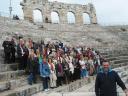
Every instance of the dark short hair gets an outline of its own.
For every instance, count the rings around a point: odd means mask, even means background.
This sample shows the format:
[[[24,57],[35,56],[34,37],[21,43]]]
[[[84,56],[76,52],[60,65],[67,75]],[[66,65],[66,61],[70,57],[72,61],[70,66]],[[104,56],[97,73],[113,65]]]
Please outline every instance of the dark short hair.
[[[106,62],[111,63],[109,61],[105,59],[105,60],[102,61],[102,66],[103,64],[104,63]]]
[[[106,59],[104,57],[101,63],[102,66],[104,62],[110,62]]]

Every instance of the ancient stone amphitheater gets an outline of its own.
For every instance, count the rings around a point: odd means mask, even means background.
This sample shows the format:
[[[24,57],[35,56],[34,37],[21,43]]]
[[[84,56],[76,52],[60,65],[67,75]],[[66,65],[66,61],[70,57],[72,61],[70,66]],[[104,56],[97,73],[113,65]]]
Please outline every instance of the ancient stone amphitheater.
[[[5,37],[6,36],[10,36],[18,34],[23,35],[25,39],[26,38],[30,37],[37,41],[43,39],[57,40],[61,40],[64,44],[68,44],[71,46],[76,46],[80,44],[81,45],[90,46],[98,49],[104,57],[111,61],[113,68],[117,67],[121,67],[116,69],[123,75],[121,75],[125,82],[126,80],[127,82],[127,77],[128,73],[124,73],[127,72],[128,64],[128,26],[107,26],[107,27],[96,25],[76,25],[58,24],[60,25],[54,24],[42,24],[45,26],[41,29],[40,26],[35,25],[26,21],[20,21],[10,20],[9,18],[1,17],[0,18],[0,30],[1,28],[0,35],[0,40],[1,42],[0,47]],[[3,64],[3,59],[5,59],[1,56],[0,59],[0,96],[29,96],[38,92],[42,90],[42,84],[40,83],[32,85],[31,86],[27,84],[27,77],[28,76],[24,75],[24,70],[17,70],[17,63],[11,64]],[[47,95],[49,96],[60,96],[63,94],[57,93],[51,93],[53,95],[50,95],[50,93],[51,92],[72,92],[72,93],[64,93],[68,95],[65,96],[69,96],[73,94],[73,91],[77,94],[77,95],[82,96],[88,92],[92,92],[90,96],[93,96],[94,88],[93,90],[94,77],[90,77],[87,81],[83,80],[79,80],[70,84],[71,85],[66,85],[62,87],[60,87],[51,91],[50,90],[49,95],[45,93],[43,96]],[[84,86],[85,84],[86,88],[83,88],[81,91],[75,91]],[[1,50],[4,50],[3,49],[1,46]],[[1,54],[2,54],[3,51],[1,51]],[[83,89],[86,89],[86,91],[84,90]],[[90,85],[87,84],[92,84]],[[81,92],[79,93],[76,92]]]
[[[27,81],[27,77],[24,70],[17,70],[17,63],[11,64],[3,64],[4,58],[2,57],[3,52],[2,43],[6,36],[22,35],[25,38],[29,38],[29,37],[36,41],[43,40],[49,40],[53,41],[60,40],[66,44],[70,46],[75,46],[82,45],[90,47],[93,47],[100,51],[102,55],[110,61],[114,70],[118,71],[118,72],[123,80],[126,84],[127,86],[128,76],[128,69],[127,71],[128,65],[128,26],[101,26],[97,24],[95,24],[95,18],[92,19],[92,24],[88,25],[84,25],[79,22],[77,23],[79,24],[68,24],[62,23],[60,24],[44,23],[43,22],[41,26],[38,26],[25,20],[12,20],[8,18],[4,17],[0,17],[0,46],[1,50],[0,57],[0,96],[32,96],[30,95],[37,96],[72,96],[70,95],[79,96],[95,96],[94,93],[94,84],[95,76],[91,78],[90,76],[88,80],[80,80],[70,83],[72,84],[62,86],[62,87],[57,88],[45,93],[39,91],[42,91],[42,84],[41,82],[33,85],[28,85]],[[28,20],[32,19],[27,17],[31,17],[30,15],[26,13],[25,18]],[[92,17],[95,15],[91,13]],[[122,95],[119,96],[125,96],[121,93],[120,94]],[[119,90],[118,88],[119,92],[121,92],[123,92]]]

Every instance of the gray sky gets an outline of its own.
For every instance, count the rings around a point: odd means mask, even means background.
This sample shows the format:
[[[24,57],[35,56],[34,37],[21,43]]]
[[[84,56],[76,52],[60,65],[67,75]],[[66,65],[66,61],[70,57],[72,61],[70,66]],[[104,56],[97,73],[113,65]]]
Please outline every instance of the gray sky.
[[[98,19],[98,23],[104,25],[123,24],[128,24],[128,13],[127,9],[128,9],[127,3],[128,5],[128,0],[48,0],[51,1],[57,1],[61,2],[61,1],[69,3],[85,4],[86,4],[90,2],[92,2],[94,5],[95,6]],[[0,3],[0,9],[1,15],[9,15],[9,1],[11,0],[1,0]],[[21,6],[19,4],[20,1],[23,1],[21,0],[12,0],[13,14],[18,14],[19,16],[20,17],[21,17],[23,13],[22,12]]]

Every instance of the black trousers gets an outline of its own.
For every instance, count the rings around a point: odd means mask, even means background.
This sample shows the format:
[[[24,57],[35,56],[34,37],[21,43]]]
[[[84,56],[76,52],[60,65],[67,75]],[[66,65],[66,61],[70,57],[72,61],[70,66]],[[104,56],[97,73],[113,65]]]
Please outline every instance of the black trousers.
[[[5,56],[4,63],[11,63],[10,60],[10,52],[5,52]]]
[[[57,86],[62,86],[63,77],[59,76],[58,78],[57,76]]]
[[[19,61],[18,69],[20,70],[24,70],[24,60],[23,56],[19,57],[18,58],[18,63]]]
[[[14,63],[15,61],[15,51],[11,51],[11,62]]]
[[[64,75],[63,80],[65,84],[69,84],[70,80],[70,75],[69,70],[64,70]]]

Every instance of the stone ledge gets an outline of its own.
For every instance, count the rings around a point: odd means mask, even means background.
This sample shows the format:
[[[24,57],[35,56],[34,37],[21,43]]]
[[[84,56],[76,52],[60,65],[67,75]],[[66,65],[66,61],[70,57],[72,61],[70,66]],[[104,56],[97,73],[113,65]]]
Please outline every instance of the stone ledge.
[[[107,61],[111,61],[124,59],[128,59],[128,56],[112,56],[105,59],[109,60]]]
[[[19,64],[0,64],[0,72],[10,71],[15,70],[17,70],[18,65],[17,67],[17,65]]]
[[[7,90],[11,90],[16,88],[19,87],[23,86],[27,84],[27,77],[22,77],[21,79],[11,80],[3,82],[0,82],[0,92],[3,92]]]
[[[86,79],[87,80],[83,79],[79,80],[73,82],[68,85],[63,86],[52,90],[52,91],[59,92],[71,92],[89,83],[90,83],[95,80],[95,76],[92,76]]]
[[[24,75],[25,71],[23,70],[19,70],[15,71],[11,71],[5,72],[0,73],[0,81],[10,80],[15,79],[16,79],[20,76]]]
[[[31,95],[36,93],[40,91],[42,91],[43,86],[42,85],[40,82],[39,84],[29,85],[24,86],[13,90],[6,91],[0,94],[0,96],[31,96]]]

